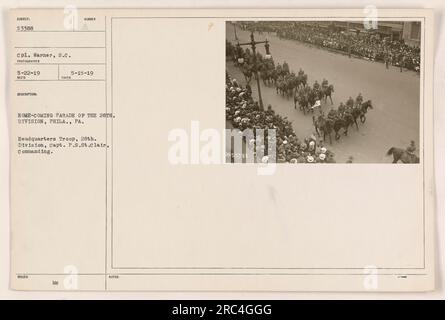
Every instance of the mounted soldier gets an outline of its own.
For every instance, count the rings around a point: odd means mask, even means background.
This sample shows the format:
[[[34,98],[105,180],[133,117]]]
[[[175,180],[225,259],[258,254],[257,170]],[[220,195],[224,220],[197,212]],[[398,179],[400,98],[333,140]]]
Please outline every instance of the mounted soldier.
[[[405,149],[402,148],[392,147],[389,149],[386,155],[388,156],[392,155],[393,159],[392,163],[396,163],[400,160],[404,163],[419,163],[420,161],[419,157],[416,155],[414,153],[416,149],[415,142],[411,141],[410,145]]]
[[[350,96],[346,103],[346,107],[352,109],[354,106],[354,101],[352,97]]]
[[[346,109],[346,107],[343,102],[341,102],[338,108],[338,113],[339,111],[340,115],[344,113]]]
[[[288,63],[285,61],[284,62],[282,68],[283,75],[284,74],[288,74],[290,71]]]
[[[322,85],[321,85],[323,89],[326,89],[328,86],[328,81],[324,78],[322,82]]]
[[[315,91],[319,91],[320,90],[320,86],[317,80],[316,80],[313,85],[313,90]]]
[[[362,95],[360,92],[356,98],[355,105],[359,107],[360,106],[362,105],[363,99]]]
[[[410,155],[414,155],[414,153],[416,150],[415,142],[413,140],[409,143],[411,144],[406,148],[406,150]]]
[[[279,77],[282,73],[282,66],[278,63],[276,67],[276,71]]]
[[[330,120],[335,121],[338,117],[336,110],[335,111],[332,107],[328,114],[327,118]]]
[[[352,110],[347,108],[345,108],[343,113],[343,117],[345,117],[345,118],[349,116],[352,116]],[[340,107],[339,108],[340,110]]]

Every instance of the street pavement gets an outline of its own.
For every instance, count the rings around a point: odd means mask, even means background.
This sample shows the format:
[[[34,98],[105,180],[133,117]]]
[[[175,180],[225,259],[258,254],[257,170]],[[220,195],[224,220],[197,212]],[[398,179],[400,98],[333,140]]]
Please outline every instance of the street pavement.
[[[255,33],[255,40],[269,40],[271,53],[276,64],[286,61],[289,65],[290,69],[297,73],[300,66],[308,76],[308,82],[311,86],[316,79],[321,85],[322,78],[326,78],[334,86],[333,105],[329,101],[322,107],[327,115],[331,107],[337,108],[340,102],[346,102],[350,95],[354,98],[361,92],[365,101],[371,98],[374,109],[368,111],[365,124],[359,123],[359,131],[354,127],[350,127],[348,137],[343,135],[337,142],[332,134],[332,145],[327,141],[328,146],[335,154],[336,162],[346,162],[351,155],[354,163],[392,163],[392,158],[385,155],[392,146],[406,148],[413,139],[419,151],[420,105],[420,76],[414,72],[405,70],[401,73],[399,68],[393,67],[386,69],[384,64],[356,58],[350,58],[346,55],[335,53],[292,40],[280,39],[273,34],[261,34]],[[312,114],[304,115],[302,111],[294,108],[293,99],[287,99],[277,94],[274,87],[266,87],[261,81],[261,89],[264,106],[270,104],[277,113],[288,118],[292,122],[293,128],[300,140],[315,132],[312,122]],[[236,78],[241,85],[246,85],[244,77],[239,70],[231,61],[227,61],[226,69],[232,77]],[[250,42],[250,33],[237,28],[237,36],[240,42]],[[233,24],[226,24],[226,38],[236,44]],[[254,99],[257,99],[257,85],[254,78],[251,83]],[[263,45],[257,45],[258,51],[264,55],[265,50]]]

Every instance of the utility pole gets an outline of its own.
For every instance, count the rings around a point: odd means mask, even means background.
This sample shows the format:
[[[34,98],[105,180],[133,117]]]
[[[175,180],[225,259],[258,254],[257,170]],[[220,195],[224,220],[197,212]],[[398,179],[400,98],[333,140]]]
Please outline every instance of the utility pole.
[[[257,82],[259,103],[260,110],[264,110],[264,105],[262,99],[260,83],[260,81],[258,73],[258,69],[256,53],[256,45],[264,43],[265,44],[266,54],[265,58],[270,60],[271,56],[269,50],[270,45],[267,39],[264,41],[255,41],[253,31],[252,31],[250,36],[251,40],[250,42],[242,43],[238,43],[238,46],[251,46],[252,50],[253,58],[253,65],[255,77]]]
[[[233,22],[234,29],[235,39],[236,40],[238,41],[237,33],[236,22]]]

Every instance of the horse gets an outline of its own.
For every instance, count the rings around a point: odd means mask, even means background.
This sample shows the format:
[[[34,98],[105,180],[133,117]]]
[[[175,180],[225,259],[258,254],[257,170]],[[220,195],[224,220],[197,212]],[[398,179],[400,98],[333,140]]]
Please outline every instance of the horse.
[[[287,77],[288,87],[288,95],[292,96],[294,93],[294,92],[298,87],[298,80],[295,74],[296,73],[291,72],[289,76]]]
[[[280,77],[275,84],[276,88],[276,93],[279,94],[284,95],[286,91],[286,84],[283,78]]]
[[[363,103],[359,106],[354,107],[352,110],[352,115],[357,129],[358,131],[358,126],[357,119],[360,118],[361,123],[365,123],[366,119],[366,115],[365,114],[367,113],[368,109],[373,109],[373,108],[371,100],[367,100],[367,101]]]
[[[332,95],[332,94],[334,91],[334,87],[332,84],[328,86],[324,88],[323,87],[321,93],[324,101],[327,102],[327,98],[329,97],[331,102],[331,106],[333,104]]]
[[[343,115],[345,116],[334,121],[333,127],[335,134],[335,138],[337,141],[340,137],[339,131],[343,128],[344,130],[344,135],[347,136],[349,126],[353,124],[354,123],[352,115],[348,114],[350,115]]]
[[[292,81],[293,80],[288,77],[284,78],[282,77],[277,81],[276,86],[276,90],[277,94],[280,94],[285,97],[288,98],[291,96],[292,96],[294,90]]]
[[[307,85],[307,76],[306,74],[302,74],[302,75],[299,80],[302,85],[305,86]]]
[[[360,109],[361,107],[361,112],[360,119],[362,123],[365,123],[366,119],[366,114],[368,110],[368,108],[371,109],[373,109],[372,102],[371,100],[367,100],[367,101],[361,104]]]
[[[271,74],[271,72],[267,70],[264,70],[260,72],[260,76],[263,81],[263,82],[265,86],[269,86],[272,82],[273,80]]]
[[[309,110],[309,104],[306,95],[303,93],[296,92],[294,98],[294,108],[296,109],[298,102],[300,110],[302,110],[305,115]]]
[[[333,124],[332,120],[328,119],[325,119],[321,114],[318,118],[317,120],[315,116],[312,117],[314,126],[316,131],[317,135],[320,136],[320,129],[323,133],[323,141],[326,141],[326,135],[330,136],[329,137],[330,144],[332,144],[332,139],[331,135],[333,128]]]
[[[270,72],[270,76],[273,83],[276,83],[278,79],[278,74],[275,68],[273,68]]]
[[[303,111],[304,115],[310,111],[310,107],[309,102],[305,96],[300,102],[300,109]]]
[[[313,90],[309,90],[307,97],[308,103],[310,106],[314,106],[315,103],[318,99],[318,97],[315,91]]]
[[[407,150],[400,148],[395,147],[391,147],[388,151],[386,155],[388,156],[393,155],[393,162],[391,163],[396,163],[400,160],[404,163],[419,163],[420,160],[419,157],[414,154],[409,153]]]

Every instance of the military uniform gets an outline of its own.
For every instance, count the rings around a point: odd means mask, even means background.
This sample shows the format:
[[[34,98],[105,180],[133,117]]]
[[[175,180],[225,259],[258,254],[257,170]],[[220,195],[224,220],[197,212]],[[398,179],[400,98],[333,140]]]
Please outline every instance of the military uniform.
[[[332,109],[332,110],[329,111],[328,115],[328,119],[333,121],[336,120],[337,116],[337,112],[336,111]]]
[[[313,89],[317,91],[320,89],[320,86],[318,82],[316,80],[313,86]]]
[[[322,88],[324,88],[328,87],[328,82],[325,78],[322,82]]]
[[[341,102],[338,108],[339,113],[341,113],[341,114],[345,112],[346,108],[344,104],[342,103],[344,102]]]
[[[350,98],[349,96],[349,98],[346,103],[346,106],[350,108],[353,108],[354,106],[354,101],[351,96]]]
[[[359,106],[361,105],[363,101],[363,98],[360,92],[356,99],[356,105]]]

